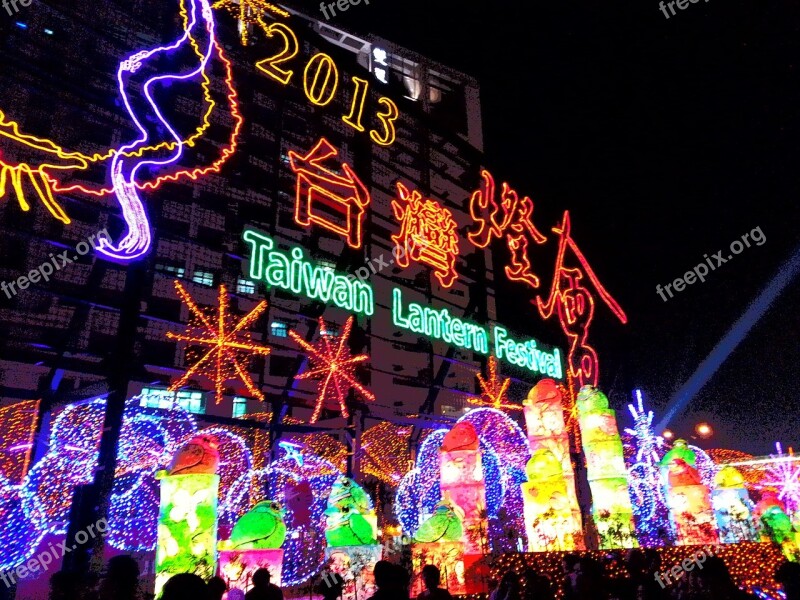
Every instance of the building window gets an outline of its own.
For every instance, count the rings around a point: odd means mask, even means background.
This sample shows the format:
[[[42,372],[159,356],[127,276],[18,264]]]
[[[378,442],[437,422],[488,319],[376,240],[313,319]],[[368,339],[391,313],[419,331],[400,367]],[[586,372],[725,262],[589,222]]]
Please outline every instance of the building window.
[[[255,283],[249,280],[243,278],[239,278],[237,285],[237,293],[244,294],[255,294]]]
[[[197,270],[194,272],[193,281],[196,283],[203,285],[210,286],[214,286],[214,274],[207,271]]]
[[[155,267],[156,271],[167,274],[176,278],[180,279],[184,277],[185,273],[185,269],[182,267],[178,267],[170,265],[156,263]]]
[[[271,334],[276,337],[280,337],[284,338],[288,337],[288,324],[284,322],[280,321],[273,321],[271,324]]]
[[[233,405],[232,418],[243,418],[247,413],[247,399],[243,397],[234,397],[233,401]]]
[[[205,396],[203,392],[191,391],[186,391],[170,392],[169,390],[156,388],[143,388],[141,395],[140,406],[147,408],[174,410],[177,406],[187,411],[198,414],[205,414]]]
[[[323,335],[330,338],[334,338],[339,337],[340,327],[337,323],[325,322],[324,330],[320,333]]]
[[[327,270],[335,270],[336,267],[336,263],[330,260],[326,259],[315,259],[316,264],[321,267]]]

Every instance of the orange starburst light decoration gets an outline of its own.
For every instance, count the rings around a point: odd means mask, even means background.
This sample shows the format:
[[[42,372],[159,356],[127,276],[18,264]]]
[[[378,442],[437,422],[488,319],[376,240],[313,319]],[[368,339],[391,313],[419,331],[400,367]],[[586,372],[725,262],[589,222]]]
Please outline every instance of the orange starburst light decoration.
[[[488,364],[488,378],[484,379],[480,373],[476,374],[481,390],[481,395],[480,399],[471,398],[468,401],[473,404],[477,404],[481,406],[488,406],[500,410],[504,409],[513,410],[521,410],[523,406],[507,402],[506,394],[510,383],[510,378],[501,379],[499,375],[496,357],[490,356]]]
[[[198,375],[205,376],[214,381],[217,404],[223,399],[223,385],[226,381],[239,378],[252,395],[260,400],[265,400],[264,395],[254,382],[246,368],[246,361],[253,355],[266,356],[270,353],[270,349],[254,343],[247,328],[263,313],[267,306],[267,302],[263,301],[237,322],[229,312],[227,290],[224,285],[220,286],[218,308],[215,315],[210,315],[203,309],[197,305],[179,281],[175,281],[175,287],[178,294],[190,310],[190,321],[184,334],[167,333],[168,339],[186,342],[192,346],[199,347],[199,351],[190,350],[187,354],[187,359],[194,363],[181,378],[169,387],[169,391],[176,391],[187,384],[191,377]]]
[[[359,383],[355,376],[355,365],[369,359],[368,355],[351,356],[347,343],[354,319],[349,317],[336,341],[332,340],[332,336],[327,333],[323,319],[319,319],[321,338],[317,345],[311,345],[294,331],[289,331],[289,336],[308,353],[313,366],[311,370],[297,375],[295,379],[325,378],[319,388],[316,404],[310,423],[316,423],[327,400],[335,400],[339,406],[343,417],[348,418],[347,395],[350,389],[354,389],[370,401],[375,401],[375,395]]]

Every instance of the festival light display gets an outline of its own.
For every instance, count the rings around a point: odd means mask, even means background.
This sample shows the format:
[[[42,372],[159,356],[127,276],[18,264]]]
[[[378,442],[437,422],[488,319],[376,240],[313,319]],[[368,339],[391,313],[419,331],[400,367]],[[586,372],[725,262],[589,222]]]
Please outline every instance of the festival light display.
[[[673,447],[661,460],[660,465],[666,472],[668,487],[667,498],[672,520],[677,533],[676,543],[680,545],[719,543],[719,538],[708,486],[704,484],[697,469],[697,456],[684,440],[676,440]]]
[[[551,528],[553,532],[559,532],[554,538],[548,535],[547,539],[555,539],[566,550],[580,550],[585,547],[582,535],[582,524],[576,490],[574,471],[570,453],[570,441],[564,418],[563,396],[555,381],[551,379],[542,379],[530,391],[524,403],[524,413],[531,453],[539,458],[533,464],[529,463],[527,469],[534,467],[533,475],[537,478],[542,478],[552,487],[555,483],[548,480],[556,476],[556,470],[549,466],[549,457],[541,452],[548,451],[560,465],[558,476],[563,478],[564,485],[563,498],[558,498],[560,526]],[[549,498],[537,503],[537,509],[526,509],[530,515],[538,515],[538,507],[548,506]],[[526,515],[526,524],[533,523]],[[531,541],[529,525],[529,544],[538,543]],[[566,512],[570,512],[570,519],[566,518]],[[544,541],[545,548],[551,542]],[[532,483],[529,471],[528,482]]]
[[[505,267],[505,273],[510,280],[524,282],[534,288],[538,288],[540,284],[539,278],[533,272],[528,253],[529,243],[542,244],[548,240],[533,224],[534,203],[527,196],[520,200],[518,194],[507,183],[503,183],[499,204],[496,197],[496,187],[494,179],[490,172],[481,170],[482,187],[473,193],[470,199],[470,213],[473,219],[479,226],[477,230],[468,233],[468,238],[477,248],[485,248],[493,239],[505,236],[511,259],[511,264]]]
[[[587,343],[591,323],[593,319],[595,302],[591,291],[583,285],[587,278],[602,300],[622,323],[627,323],[627,316],[613,297],[606,291],[581,251],[572,238],[569,212],[565,211],[561,228],[553,228],[553,232],[560,236],[556,264],[549,297],[545,303],[541,297],[537,297],[536,304],[542,318],[548,319],[556,312],[561,326],[570,343],[568,361],[570,378],[578,388],[587,385],[598,386],[599,368],[596,350]],[[577,259],[579,267],[566,267],[567,249]]]
[[[391,236],[396,245],[394,252],[398,266],[408,267],[411,260],[433,267],[435,277],[443,288],[450,288],[459,276],[454,267],[459,254],[457,225],[450,211],[431,199],[424,199],[418,190],[411,191],[399,181],[397,187],[399,199],[392,200],[392,208],[395,218],[402,224],[399,234]]]
[[[219,463],[219,455],[215,439],[210,436],[197,436],[177,452],[168,471],[160,476],[161,492],[160,510],[158,521],[158,541],[155,564],[157,597],[165,584],[174,574],[193,573],[206,580],[216,574],[217,521],[219,477],[216,473]]]
[[[249,27],[256,25],[260,25],[267,35],[269,28],[266,24],[263,17],[265,12],[283,17],[289,17],[290,13],[271,3],[264,0],[219,0],[211,6],[215,9],[225,9],[233,15],[239,21],[239,27],[240,39],[243,46],[247,46],[249,42],[250,36]]]
[[[440,448],[440,489],[443,496],[449,496],[464,514],[463,520],[464,534],[463,538],[465,555],[483,554],[488,548],[488,530],[486,490],[483,473],[482,458],[478,435],[474,427],[469,422],[459,422],[445,435]]]
[[[484,379],[481,373],[477,374],[478,383],[481,389],[480,399],[470,398],[469,403],[485,406],[489,406],[496,409],[521,410],[523,406],[507,402],[507,392],[510,382],[509,378],[502,380],[498,374],[497,360],[494,356],[490,356],[488,363],[488,378]]]
[[[28,471],[30,463],[35,434],[36,420],[39,408],[39,400],[29,400],[15,403],[0,409],[0,423],[2,423],[3,435],[0,441],[0,475],[8,484],[19,484]]]
[[[309,354],[313,368],[297,375],[295,379],[325,378],[319,388],[316,404],[310,422],[315,423],[319,418],[326,403],[333,401],[337,403],[343,417],[348,418],[350,413],[347,404],[348,390],[353,389],[368,400],[375,401],[375,396],[357,380],[355,370],[357,365],[369,359],[368,355],[360,355],[352,356],[348,344],[354,318],[349,317],[335,341],[331,340],[331,335],[327,332],[324,320],[320,316],[319,321],[320,341],[314,347],[294,331],[289,331],[289,336]]]
[[[361,437],[361,442],[359,447],[361,472],[374,477],[393,487],[398,485],[405,475],[410,469],[409,465],[412,461],[411,450],[411,441],[412,427],[397,425],[388,421],[384,421],[364,431]]]
[[[615,411],[609,408],[608,398],[599,390],[591,386],[583,386],[577,396],[577,407],[582,435],[583,448],[587,463],[587,476],[592,494],[592,514],[600,539],[600,548],[629,548],[638,546],[633,520],[633,508],[630,499],[622,444],[618,429]]]
[[[219,286],[218,307],[214,316],[210,315],[198,306],[180,282],[176,280],[175,287],[178,294],[189,310],[190,314],[190,321],[185,334],[166,333],[168,339],[185,342],[190,345],[187,355],[188,361],[193,363],[181,377],[170,386],[170,391],[177,391],[188,383],[192,377],[199,375],[206,376],[214,382],[216,402],[221,402],[224,394],[224,382],[236,378],[240,379],[250,393],[255,397],[262,401],[266,398],[247,371],[247,360],[252,356],[268,356],[270,349],[254,343],[247,328],[254,323],[267,307],[267,301],[261,302],[245,316],[236,321],[230,313],[227,289],[224,285]]]
[[[776,490],[779,499],[785,504],[788,513],[793,515],[800,512],[800,460],[796,459],[791,450],[788,454],[784,453],[780,443],[776,443],[776,454],[770,455],[771,461],[767,466],[763,478],[759,484],[760,489]]]
[[[341,175],[319,163],[338,157],[338,152],[325,138],[321,138],[311,151],[303,156],[294,151],[288,153],[290,167],[297,177],[295,212],[295,220],[300,226],[308,227],[313,223],[344,237],[351,248],[360,249],[364,241],[362,231],[366,210],[372,200],[368,189],[346,162],[336,167],[345,174]],[[331,213],[335,214],[336,220],[332,217]]]
[[[751,513],[753,506],[746,488],[741,474],[735,467],[725,466],[717,474],[715,478],[715,488],[712,494],[712,501],[714,508],[717,525],[722,543],[733,543],[753,541],[758,541],[759,537]]]
[[[655,435],[652,424],[654,416],[653,411],[645,411],[641,390],[635,390],[637,405],[629,404],[628,408],[634,420],[634,428],[626,428],[625,432],[634,438],[634,460],[628,471],[628,487],[634,512],[638,540],[641,546],[650,547],[665,545],[672,539],[672,525],[665,495],[665,484],[659,466],[664,445],[663,437]]]
[[[785,506],[774,493],[766,492],[756,506],[754,512],[761,525],[761,533],[762,541],[771,542],[780,547],[785,557],[795,562],[800,560],[800,553],[797,546],[796,535],[791,518],[787,514]]]
[[[535,552],[555,550],[562,551],[575,551],[583,542],[580,526],[580,514],[572,509],[566,477],[561,463],[551,450],[542,448],[533,453],[526,470],[528,481],[521,486],[524,502],[524,510],[529,552]]]

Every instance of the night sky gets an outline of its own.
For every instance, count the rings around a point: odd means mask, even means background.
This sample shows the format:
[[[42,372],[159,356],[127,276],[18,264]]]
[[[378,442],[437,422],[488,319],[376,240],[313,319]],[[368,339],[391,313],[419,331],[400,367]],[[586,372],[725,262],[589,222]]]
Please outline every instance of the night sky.
[[[702,0],[667,20],[654,0],[621,3],[599,2],[479,2],[371,0],[330,21],[358,33],[373,32],[477,77],[481,81],[487,168],[536,202],[535,222],[546,230],[557,223],[564,209],[571,211],[574,236],[605,285],[627,311],[630,323],[622,327],[605,307],[597,310],[591,338],[600,356],[601,383],[617,409],[623,409],[632,389],[639,386],[659,419],[670,399],[800,244],[798,199],[798,55],[800,3]],[[705,419],[716,429],[714,437],[700,446],[733,448],[764,455],[774,449],[775,440],[798,447],[795,374],[798,358],[800,286],[795,279],[670,427],[679,435],[691,435],[694,424]],[[669,283],[720,249],[728,256],[730,243],[759,226],[767,239],[763,246],[753,246],[665,303],[656,293],[656,285]],[[515,329],[564,346],[561,331],[543,323],[518,286],[499,292],[500,319]],[[303,9],[313,14],[318,5],[304,2]],[[541,266],[548,280],[552,261]]]

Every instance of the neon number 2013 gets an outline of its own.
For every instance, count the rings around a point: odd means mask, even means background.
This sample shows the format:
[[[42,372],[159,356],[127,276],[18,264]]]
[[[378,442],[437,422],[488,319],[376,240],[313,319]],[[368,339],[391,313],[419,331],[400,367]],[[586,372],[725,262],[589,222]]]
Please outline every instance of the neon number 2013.
[[[352,79],[356,88],[353,94],[353,98],[350,112],[347,116],[343,116],[342,119],[346,124],[361,132],[366,131],[362,123],[363,110],[369,86],[369,81],[353,76]]]
[[[273,23],[269,27],[265,28],[265,32],[268,37],[272,37],[276,34],[282,38],[284,43],[284,48],[278,53],[270,57],[263,59],[256,63],[256,67],[271,77],[284,85],[288,84],[293,74],[293,70],[284,70],[276,65],[289,61],[297,55],[299,51],[299,44],[296,36],[290,28],[282,23]]]
[[[338,69],[332,58],[328,54],[318,53],[313,56],[309,61],[304,72],[303,84],[305,93],[308,99],[314,104],[320,106],[324,106],[330,103],[334,96],[338,88],[338,82],[339,78]],[[319,84],[320,76],[323,71],[325,72],[323,82]],[[313,71],[313,80],[309,82],[309,76]],[[332,75],[333,77],[333,84],[329,85]]]
[[[379,104],[386,105],[387,109],[387,113],[378,113],[376,116],[381,122],[384,128],[384,133],[381,137],[376,130],[370,131],[370,137],[376,143],[382,146],[389,146],[394,143],[396,136],[395,122],[399,115],[399,110],[396,104],[390,98],[382,97],[378,100]]]

